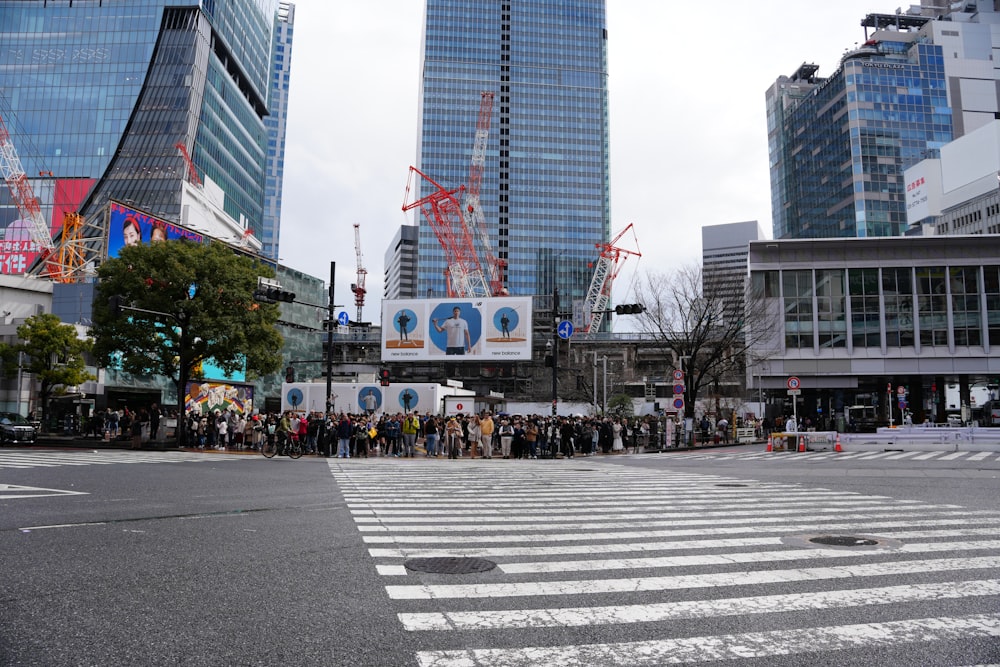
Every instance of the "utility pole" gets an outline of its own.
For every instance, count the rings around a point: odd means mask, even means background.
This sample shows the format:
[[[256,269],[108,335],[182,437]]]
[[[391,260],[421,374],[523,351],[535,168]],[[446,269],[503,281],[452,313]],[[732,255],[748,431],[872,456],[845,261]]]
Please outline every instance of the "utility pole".
[[[558,374],[559,342],[558,327],[560,315],[559,312],[559,292],[558,287],[553,287],[553,345],[552,368],[552,415],[557,416],[558,394]]]
[[[334,287],[336,262],[331,261],[330,266],[330,278],[329,285],[327,327],[327,353],[326,376],[326,413],[329,414],[333,410],[332,395],[332,376],[334,349],[333,344],[333,329],[335,320]]]

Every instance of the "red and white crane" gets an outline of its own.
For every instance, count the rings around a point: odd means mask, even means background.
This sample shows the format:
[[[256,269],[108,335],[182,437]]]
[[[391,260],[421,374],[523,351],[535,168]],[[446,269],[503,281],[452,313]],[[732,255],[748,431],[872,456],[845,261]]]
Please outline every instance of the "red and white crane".
[[[485,271],[491,295],[503,294],[503,270],[505,265],[494,252],[480,202],[480,189],[485,163],[485,157],[491,123],[494,93],[485,90],[481,95],[481,102],[477,122],[468,182],[463,199],[467,222],[470,228],[474,241],[478,243],[477,253]]]
[[[52,255],[55,249],[49,225],[43,217],[39,203],[28,181],[19,157],[3,119],[0,117],[0,172],[10,191],[21,218],[29,223],[28,230],[32,240],[37,246],[43,260]]]
[[[357,265],[357,273],[356,282],[351,284],[351,290],[354,294],[355,298],[355,304],[357,308],[357,322],[362,322],[362,312],[365,300],[366,290],[365,284],[367,271],[363,266],[360,239],[360,224],[354,224],[356,257]]]
[[[610,301],[613,282],[619,273],[624,262],[630,255],[641,257],[632,223],[631,223],[610,241],[612,242],[594,244],[601,251],[584,305],[591,314],[590,324],[585,328],[584,333],[595,333],[599,330]],[[630,250],[616,245],[626,233],[632,229],[632,237],[635,242],[635,250]]]

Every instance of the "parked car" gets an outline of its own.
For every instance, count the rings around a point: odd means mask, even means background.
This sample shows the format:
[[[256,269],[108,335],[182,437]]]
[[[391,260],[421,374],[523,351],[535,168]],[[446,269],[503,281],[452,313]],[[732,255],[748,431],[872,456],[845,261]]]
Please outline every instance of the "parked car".
[[[16,413],[4,412],[0,414],[0,444],[13,444],[34,443],[36,439],[37,431],[35,426],[24,417]]]

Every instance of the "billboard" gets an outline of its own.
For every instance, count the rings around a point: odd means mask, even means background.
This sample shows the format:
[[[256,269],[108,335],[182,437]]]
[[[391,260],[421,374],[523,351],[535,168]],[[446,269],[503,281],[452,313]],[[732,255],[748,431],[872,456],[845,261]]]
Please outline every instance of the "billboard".
[[[208,415],[217,410],[221,412],[232,410],[237,413],[248,415],[254,411],[254,387],[246,385],[236,385],[212,382],[188,382],[185,399],[185,414],[193,414]]]
[[[532,297],[497,297],[470,299],[416,299],[383,301],[381,327],[381,357],[383,361],[422,361],[436,359],[454,361],[514,361],[531,359]]]
[[[115,258],[123,246],[136,245],[164,240],[185,238],[200,243],[205,241],[202,235],[117,202],[111,200],[109,208],[108,241],[108,258]]]

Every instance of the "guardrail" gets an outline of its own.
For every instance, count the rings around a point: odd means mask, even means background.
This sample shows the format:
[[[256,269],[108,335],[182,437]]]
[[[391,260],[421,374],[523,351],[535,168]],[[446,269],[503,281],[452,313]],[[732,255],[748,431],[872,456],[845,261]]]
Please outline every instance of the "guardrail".
[[[813,451],[826,449],[833,450],[837,447],[840,435],[837,431],[806,431],[786,432],[770,432],[768,442],[768,451]]]
[[[990,451],[1000,448],[1000,428],[987,428],[974,426],[960,427],[939,426],[934,428],[922,426],[904,426],[893,428],[879,428],[876,433],[858,434],[844,434],[845,443],[855,446],[871,445],[894,448],[919,448]]]

